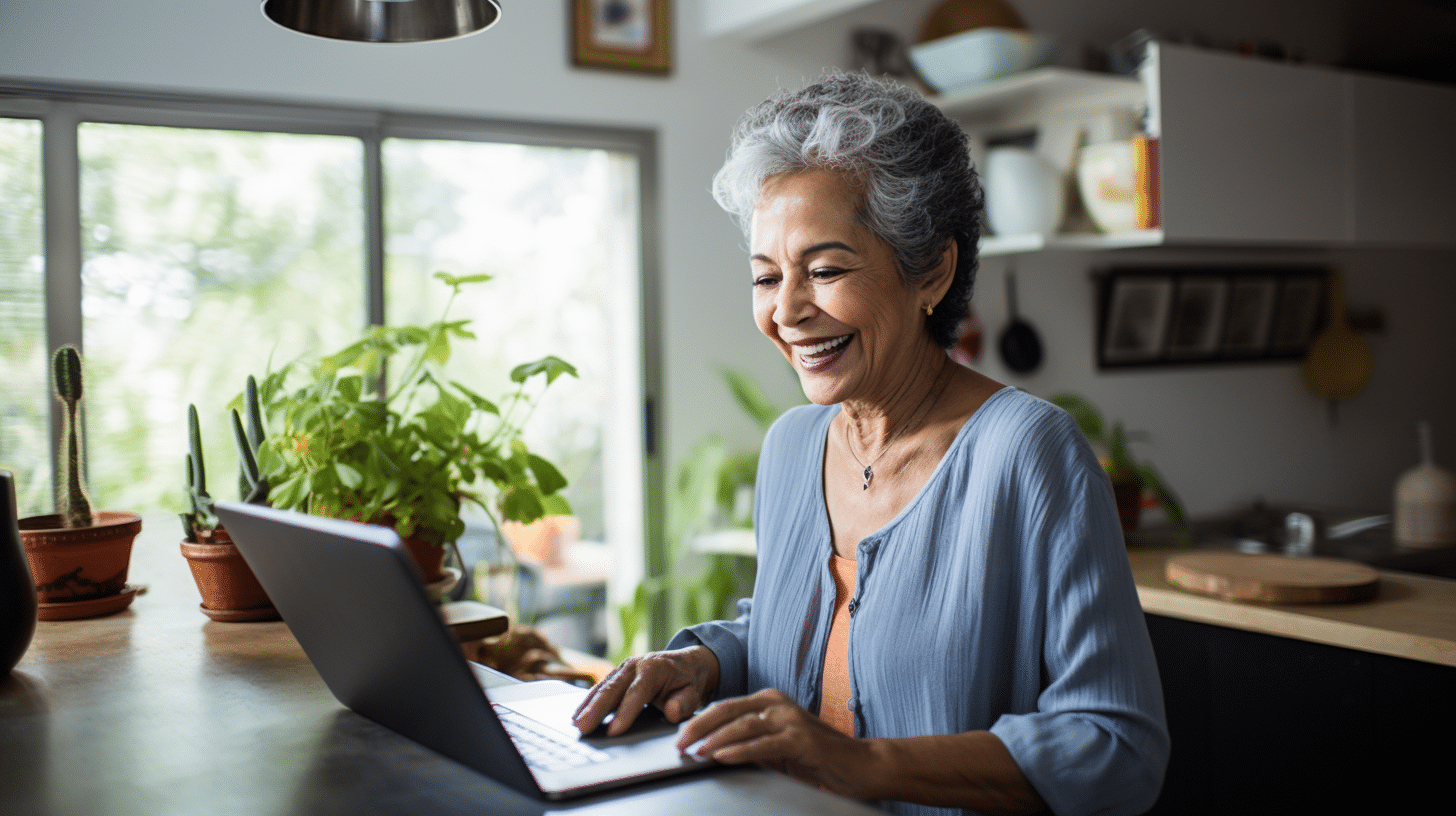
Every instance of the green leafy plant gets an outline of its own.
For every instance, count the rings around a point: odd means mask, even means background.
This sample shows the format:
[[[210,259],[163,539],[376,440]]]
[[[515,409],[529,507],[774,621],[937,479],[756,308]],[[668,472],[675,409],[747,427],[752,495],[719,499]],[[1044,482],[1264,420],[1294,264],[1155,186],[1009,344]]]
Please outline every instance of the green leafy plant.
[[[515,367],[509,377],[516,387],[497,404],[459,382],[445,379],[443,372],[454,342],[473,339],[468,320],[448,320],[449,312],[462,287],[490,280],[490,275],[455,276],[440,272],[434,276],[452,289],[441,319],[426,326],[373,327],[362,339],[310,366],[296,360],[267,375],[257,387],[261,418],[244,426],[234,413],[234,434],[256,447],[256,471],[245,470],[241,479],[255,488],[266,483],[269,503],[276,507],[394,527],[400,535],[443,547],[454,543],[466,529],[460,511],[467,502],[481,507],[498,529],[501,518],[527,523],[547,515],[570,513],[569,503],[560,492],[567,482],[553,463],[531,452],[519,436],[536,403],[526,385],[541,379],[547,387],[562,375],[576,376],[574,367],[553,355]]]
[[[624,642],[616,659],[627,657],[638,634],[647,626],[659,601],[665,604],[667,630],[674,631],[688,625],[729,614],[729,605],[738,591],[739,581],[732,555],[691,553],[689,543],[694,536],[713,529],[752,529],[751,510],[741,498],[751,495],[757,472],[759,449],[732,451],[720,437],[715,436],[699,441],[679,467],[668,515],[667,563],[672,565],[667,575],[647,579],[636,588],[632,600],[617,609]],[[747,374],[731,367],[719,370],[736,404],[764,433],[782,412]],[[703,562],[695,576],[684,577],[694,560]]]
[[[63,403],[65,410],[62,417],[61,441],[63,453],[57,495],[57,510],[63,528],[87,527],[93,525],[94,511],[84,484],[84,473],[82,431],[79,419],[79,407],[84,394],[81,356],[75,346],[67,344],[56,349],[52,359],[55,396]]]
[[[1115,421],[1109,426],[1104,420],[1102,413],[1086,398],[1068,392],[1050,396],[1048,401],[1068,412],[1098,453],[1100,462],[1113,484],[1115,493],[1119,494],[1119,513],[1123,520],[1124,530],[1130,542],[1140,542],[1146,538],[1135,532],[1136,512],[1125,507],[1128,502],[1140,503],[1143,491],[1150,492],[1175,529],[1180,544],[1190,541],[1189,521],[1180,499],[1151,464],[1138,462],[1132,458],[1129,444],[1146,440],[1146,433],[1127,431],[1121,421]],[[1131,497],[1125,502],[1121,496]]]

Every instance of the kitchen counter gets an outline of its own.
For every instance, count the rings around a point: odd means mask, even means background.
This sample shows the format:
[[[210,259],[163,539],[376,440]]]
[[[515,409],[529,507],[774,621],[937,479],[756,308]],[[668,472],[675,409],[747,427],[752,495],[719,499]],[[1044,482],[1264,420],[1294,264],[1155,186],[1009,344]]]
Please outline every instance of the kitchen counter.
[[[1342,604],[1262,604],[1230,602],[1185,591],[1169,584],[1163,574],[1168,557],[1187,550],[1165,549],[1130,549],[1128,553],[1142,605],[1147,613],[1443,665],[1456,667],[1456,580],[1383,570],[1379,571],[1380,581],[1376,597],[1368,601]]]

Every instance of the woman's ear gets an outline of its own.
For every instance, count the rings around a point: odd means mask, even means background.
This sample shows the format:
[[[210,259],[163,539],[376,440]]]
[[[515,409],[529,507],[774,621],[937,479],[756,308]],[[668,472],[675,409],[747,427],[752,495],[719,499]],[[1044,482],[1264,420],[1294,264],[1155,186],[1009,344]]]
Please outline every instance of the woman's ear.
[[[922,295],[927,305],[933,306],[938,305],[945,296],[953,282],[958,260],[959,247],[954,238],[949,238],[939,262],[930,275],[929,274],[921,284]]]

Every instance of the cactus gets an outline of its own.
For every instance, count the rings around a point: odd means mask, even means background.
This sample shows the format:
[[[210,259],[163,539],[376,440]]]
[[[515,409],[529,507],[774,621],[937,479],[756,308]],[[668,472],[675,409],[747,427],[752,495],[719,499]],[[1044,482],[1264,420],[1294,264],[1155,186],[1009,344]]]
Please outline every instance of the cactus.
[[[234,439],[239,454],[239,489],[242,500],[249,503],[263,504],[268,496],[268,483],[261,475],[257,460],[258,452],[265,437],[261,416],[261,410],[256,380],[251,374],[247,379],[244,395],[245,418],[234,408],[231,413]]]
[[[189,429],[189,452],[186,457],[186,475],[190,512],[180,514],[186,540],[194,543],[200,540],[200,533],[213,531],[219,523],[212,509],[212,500],[207,491],[205,477],[205,468],[198,415],[195,405],[189,405],[188,415]]]
[[[79,422],[79,405],[83,395],[83,380],[80,354],[74,345],[67,344],[57,349],[53,357],[54,388],[56,396],[65,406],[62,428],[62,449],[65,453],[60,463],[59,486],[57,493],[57,510],[63,527],[71,528],[92,526],[94,514],[84,483],[82,431]]]

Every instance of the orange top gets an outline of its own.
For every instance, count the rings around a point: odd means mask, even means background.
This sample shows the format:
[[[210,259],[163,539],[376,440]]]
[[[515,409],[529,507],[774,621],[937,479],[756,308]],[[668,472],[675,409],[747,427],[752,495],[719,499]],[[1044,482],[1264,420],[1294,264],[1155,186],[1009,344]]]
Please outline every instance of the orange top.
[[[848,637],[850,622],[849,603],[853,595],[856,578],[856,560],[834,554],[830,560],[836,587],[836,601],[827,644],[821,684],[822,689],[819,716],[827,724],[850,737],[855,737],[854,715],[847,707],[852,692],[848,666]]]

